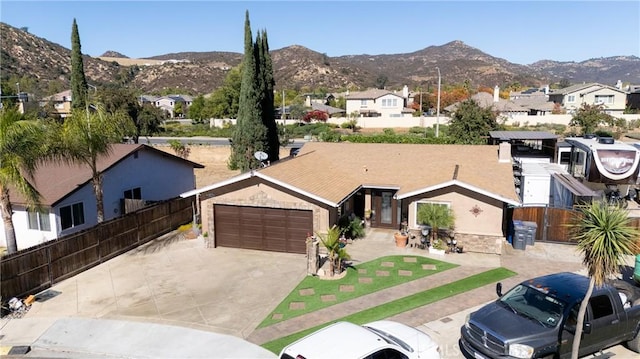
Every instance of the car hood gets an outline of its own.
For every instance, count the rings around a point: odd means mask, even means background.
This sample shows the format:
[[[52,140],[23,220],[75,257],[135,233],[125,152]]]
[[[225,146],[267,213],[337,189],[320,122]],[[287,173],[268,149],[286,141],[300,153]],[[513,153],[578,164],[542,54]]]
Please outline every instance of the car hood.
[[[515,313],[509,309],[494,302],[483,307],[470,315],[470,322],[485,330],[489,328],[491,333],[506,342],[512,339],[534,336],[544,332],[549,332],[550,328],[546,327],[535,321]]]
[[[397,322],[387,321],[378,321],[362,325],[364,326],[373,328],[387,333],[403,341],[407,344],[412,347],[414,351],[420,356],[424,353],[433,353],[438,349],[438,344],[427,334],[417,329]]]

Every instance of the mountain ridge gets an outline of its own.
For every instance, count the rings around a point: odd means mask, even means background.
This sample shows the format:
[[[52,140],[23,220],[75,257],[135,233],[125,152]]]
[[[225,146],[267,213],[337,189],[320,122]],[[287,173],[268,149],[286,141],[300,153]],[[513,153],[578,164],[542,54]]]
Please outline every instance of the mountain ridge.
[[[459,40],[455,40],[442,45],[431,45],[411,53],[374,55],[346,55],[331,57],[297,44],[270,51],[272,57],[276,89],[321,90],[334,91],[353,87],[361,89],[384,86],[391,89],[398,89],[405,85],[412,89],[433,87],[437,82],[439,68],[443,85],[463,84],[467,82],[474,87],[510,86],[516,84],[523,86],[540,86],[566,79],[573,83],[598,82],[611,85],[620,80],[627,83],[640,83],[640,58],[636,56],[618,56],[595,58],[579,62],[569,61],[540,60],[530,65],[521,65],[490,55]],[[96,84],[115,82],[126,83],[146,93],[158,93],[174,89],[195,95],[210,93],[222,85],[230,69],[240,65],[243,54],[223,51],[169,53],[140,59],[130,59],[125,55],[114,50],[104,52],[106,61],[84,54],[85,73],[90,81]],[[1,57],[3,80],[12,77],[19,78],[27,73],[36,80],[38,90],[44,95],[53,88],[68,87],[70,71],[70,50],[52,42],[0,22],[2,35]]]

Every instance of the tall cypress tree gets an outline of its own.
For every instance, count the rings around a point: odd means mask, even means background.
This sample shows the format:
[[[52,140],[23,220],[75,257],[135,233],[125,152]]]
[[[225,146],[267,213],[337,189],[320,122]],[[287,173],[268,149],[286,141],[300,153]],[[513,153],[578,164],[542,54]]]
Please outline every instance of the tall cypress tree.
[[[275,161],[279,160],[279,149],[280,145],[277,125],[274,114],[274,88],[275,82],[273,74],[273,66],[271,56],[270,56],[266,30],[263,30],[256,40],[256,47],[258,50],[257,64],[259,64],[259,81],[262,93],[262,121],[267,130],[265,145],[269,156],[269,161]]]
[[[72,47],[71,50],[71,75],[72,107],[74,109],[83,109],[87,106],[88,85],[85,77],[80,39],[76,19],[74,18],[72,27],[71,42]]]
[[[248,11],[247,9],[245,20],[244,52],[242,77],[236,128],[232,137],[232,152],[229,159],[229,168],[234,169],[240,169],[242,173],[258,167],[260,163],[254,156],[255,151],[265,151],[264,141],[267,131],[262,122],[261,111],[261,103],[259,97],[256,68],[256,62]]]

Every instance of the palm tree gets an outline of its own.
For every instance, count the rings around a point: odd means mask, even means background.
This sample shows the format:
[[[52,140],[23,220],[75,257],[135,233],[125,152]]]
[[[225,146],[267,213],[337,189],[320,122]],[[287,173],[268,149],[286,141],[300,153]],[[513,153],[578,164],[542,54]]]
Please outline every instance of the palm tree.
[[[590,280],[588,290],[580,306],[572,350],[572,359],[577,359],[582,333],[585,312],[594,287],[603,285],[608,278],[615,274],[619,273],[619,267],[622,263],[624,256],[637,254],[640,249],[637,242],[639,233],[637,229],[630,224],[627,210],[617,206],[610,206],[604,202],[594,201],[579,212],[572,227],[578,242],[578,248],[583,256],[583,263],[587,269]]]
[[[12,219],[12,207],[10,197],[10,187],[20,193],[26,200],[28,204],[35,207],[39,206],[40,195],[32,183],[34,174],[39,160],[43,158],[44,150],[43,141],[45,132],[40,124],[36,121],[24,120],[21,114],[16,109],[0,109],[0,211],[4,225],[8,253],[13,253],[17,251],[17,244],[14,225]]]
[[[455,216],[451,208],[446,205],[434,203],[424,203],[418,205],[417,217],[418,223],[424,225],[429,225],[431,228],[431,243],[434,244],[438,238],[439,230],[445,228],[452,228],[455,222]]]
[[[328,252],[329,268],[330,272],[330,276],[333,276],[336,269],[341,270],[341,264],[343,260],[350,259],[350,256],[342,245],[340,240],[341,232],[340,228],[336,225],[333,225],[327,232],[325,236],[318,234],[318,236]]]
[[[120,113],[106,113],[101,107],[94,110],[74,110],[71,116],[65,119],[60,132],[60,147],[58,151],[64,155],[64,161],[70,163],[88,165],[92,172],[92,182],[97,208],[97,222],[101,223],[104,219],[103,191],[102,182],[102,174],[98,167],[98,159],[111,153],[113,143],[119,143],[126,134],[132,133],[132,121]]]

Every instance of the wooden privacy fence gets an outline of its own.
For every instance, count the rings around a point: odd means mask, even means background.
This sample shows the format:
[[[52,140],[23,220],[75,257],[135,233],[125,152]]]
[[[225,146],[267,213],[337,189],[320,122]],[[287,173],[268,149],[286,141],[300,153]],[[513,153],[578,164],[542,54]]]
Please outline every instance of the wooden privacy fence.
[[[535,241],[569,243],[576,244],[577,242],[572,236],[569,225],[572,223],[574,217],[578,212],[578,210],[547,207],[519,207],[513,209],[513,220],[529,221],[537,224],[536,236]],[[629,224],[640,229],[640,218],[632,217]]]
[[[12,297],[20,297],[42,291],[63,280],[71,277],[139,246],[180,226],[192,221],[192,198],[178,199],[168,200],[112,220],[99,224],[92,228],[31,247],[6,256],[1,259],[0,267],[2,300],[5,301]]]

